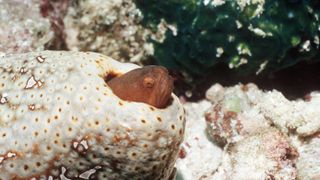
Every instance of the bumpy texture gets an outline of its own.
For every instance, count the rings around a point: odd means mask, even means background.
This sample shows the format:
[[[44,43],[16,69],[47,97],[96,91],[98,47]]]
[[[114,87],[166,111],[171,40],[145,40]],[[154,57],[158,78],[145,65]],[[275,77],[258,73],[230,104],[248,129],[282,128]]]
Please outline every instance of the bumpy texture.
[[[277,179],[296,180],[297,172],[294,161],[297,157],[296,150],[290,145],[288,137],[282,134],[277,130],[273,128],[262,130],[262,131],[251,136],[248,136],[235,144],[229,144],[226,148],[225,154],[224,154],[221,166],[213,174],[212,179],[225,179],[244,180],[249,179],[258,180],[262,179],[266,180],[271,179]]]
[[[212,106],[205,114],[209,135],[213,140],[226,149],[222,159],[222,166],[212,175],[215,177],[224,177],[221,179],[227,179],[231,177],[237,179],[246,179],[246,175],[252,174],[253,179],[273,178],[277,179],[281,177],[285,179],[315,179],[319,178],[320,166],[320,159],[318,154],[320,153],[319,142],[320,125],[318,108],[320,104],[320,92],[313,92],[307,95],[304,100],[300,99],[291,101],[287,99],[279,92],[275,90],[265,92],[259,89],[253,84],[244,85],[240,84],[232,87],[223,87],[219,84],[215,84],[208,90],[206,95],[208,100],[212,101]]]
[[[251,83],[245,86],[241,85],[225,90],[221,85],[217,84],[210,88],[207,92],[207,98],[210,99],[213,105],[205,114],[205,116],[208,126],[208,130],[209,134],[215,141],[222,145],[230,142],[234,142],[240,139],[244,136],[256,133],[262,130],[270,127],[271,122],[267,121],[263,114],[260,114],[260,109],[252,105],[248,97],[246,89],[252,89],[257,90],[257,87]]]
[[[189,102],[183,105],[186,111],[186,128],[184,141],[183,141],[179,155],[176,165],[178,171],[177,180],[195,180],[199,179],[203,180],[212,178],[212,173],[217,169],[221,162],[222,154],[223,150],[218,146],[211,141],[206,131],[206,124],[205,120],[203,116],[204,112],[210,107],[210,101],[205,100],[195,103]]]
[[[63,50],[67,49],[66,48],[66,43],[65,41],[66,37],[63,19],[66,13],[68,6],[68,1],[70,0],[40,0],[40,11],[42,16],[50,20],[51,28],[54,33],[54,39],[46,49]]]
[[[236,68],[244,74],[253,73],[259,74],[260,73],[273,71],[293,65],[304,60],[314,60],[318,61],[320,55],[319,51],[320,5],[319,1],[298,0],[284,1],[250,0],[169,0],[165,1],[151,0],[147,1],[143,0],[136,0],[138,6],[142,11],[146,25],[155,24],[159,23],[163,19],[168,23],[176,25],[176,31],[167,31],[165,40],[162,42],[155,42],[155,58],[163,66],[174,68],[181,71],[182,69],[192,74],[204,74],[217,63],[225,63],[231,68]]]
[[[233,138],[233,142],[229,142],[222,147],[217,146],[219,141],[213,140],[208,136],[211,126],[206,126],[205,116],[203,116],[206,110],[213,111],[209,101],[204,100],[197,103],[188,103],[184,104],[186,111],[186,120],[187,118],[185,137],[177,162],[178,175],[176,180],[213,180],[217,179],[222,180],[273,179],[296,179],[297,175],[296,161],[299,153],[291,143],[291,139],[286,135],[282,133],[274,127],[263,125],[259,128],[258,123],[264,123],[259,119],[253,119],[258,113],[253,113],[251,118],[248,114],[245,119],[242,115],[239,119],[240,123],[245,121],[247,127],[243,131],[240,138]],[[221,85],[216,85],[209,90],[207,98],[211,101],[213,97],[220,97],[224,92]],[[237,87],[229,89],[226,96],[234,94],[239,96],[240,92],[237,92]],[[310,163],[310,157],[315,155],[316,150],[312,151],[309,148],[310,154],[305,160]],[[316,172],[317,159],[312,161],[313,172]],[[223,118],[219,119],[220,125],[223,124]],[[256,88],[253,84],[248,84],[249,87]],[[305,168],[306,173],[310,173],[309,168]],[[220,134],[229,132],[226,129]],[[220,116],[223,116],[224,112],[220,111]],[[244,107],[246,102],[241,103]],[[224,110],[227,108],[222,106]],[[233,109],[239,109],[240,107]]]
[[[167,179],[172,171],[174,164],[184,132],[184,111],[177,98],[172,94],[172,103],[164,109],[159,109],[143,103],[123,101],[113,94],[105,82],[109,74],[122,74],[139,66],[129,64],[123,64],[96,53],[58,52],[45,51],[8,56],[0,59],[0,179],[29,178],[33,177],[42,178],[73,178],[126,179]]]
[[[147,41],[150,38],[157,40],[162,40],[167,28],[164,23],[160,23],[157,28],[152,29],[148,27],[144,27],[140,24],[143,16],[132,0],[85,0],[81,1],[73,0],[69,2],[68,14],[64,17],[65,31],[67,36],[66,41],[68,48],[72,50],[93,51],[102,53],[121,61],[141,63],[141,61],[146,60],[148,56],[153,55],[153,45]]]
[[[47,45],[51,43],[54,38],[54,34],[51,28],[49,20],[42,17],[40,11],[40,4],[38,0],[14,0],[6,1],[0,1],[0,41],[0,53],[8,53],[6,54],[19,53],[33,51],[44,50]]]
[[[305,179],[311,179],[313,180],[320,179],[320,155],[319,157],[320,151],[320,134],[316,135],[304,142],[299,146],[299,152],[300,156],[297,162],[298,176],[298,178],[302,180]]]
[[[254,84],[238,85],[228,88],[224,88],[220,85],[216,84],[207,91],[207,98],[210,99],[213,104],[212,108],[206,113],[206,119],[210,128],[211,134],[214,139],[220,142],[233,142],[247,134],[251,134],[271,126],[275,126],[284,133],[294,132],[294,133],[301,137],[306,137],[314,134],[320,131],[320,121],[317,120],[320,115],[320,112],[316,109],[320,103],[320,94],[317,92],[310,93],[305,100],[299,99],[295,101],[291,101],[287,99],[279,92],[275,90],[266,92],[258,89]]]

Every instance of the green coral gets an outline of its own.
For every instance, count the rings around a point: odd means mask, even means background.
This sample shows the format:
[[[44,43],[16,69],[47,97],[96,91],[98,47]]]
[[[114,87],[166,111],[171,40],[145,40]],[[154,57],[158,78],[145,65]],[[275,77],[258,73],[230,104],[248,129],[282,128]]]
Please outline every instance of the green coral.
[[[163,1],[153,0],[137,0],[136,3],[143,13],[145,25],[155,27],[162,19],[170,24],[174,24],[177,28],[177,34],[169,30],[166,33],[166,39],[162,42],[158,42],[154,41],[155,49],[155,58],[159,64],[172,68],[181,70],[182,69],[192,74],[202,74],[216,64],[223,62],[228,64],[230,68],[236,68],[242,72],[247,73],[267,72],[271,70],[276,70],[293,65],[300,61],[304,60],[319,59],[320,1],[316,0],[275,1],[251,0],[249,4],[240,0],[234,1],[227,0],[217,6],[214,1],[206,0],[167,0]]]

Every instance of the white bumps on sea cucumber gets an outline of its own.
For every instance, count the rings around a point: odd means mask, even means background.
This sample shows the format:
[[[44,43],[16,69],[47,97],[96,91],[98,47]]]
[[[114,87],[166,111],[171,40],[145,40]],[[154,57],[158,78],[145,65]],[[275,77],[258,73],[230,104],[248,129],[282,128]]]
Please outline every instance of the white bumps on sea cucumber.
[[[66,52],[54,51],[44,51],[19,54],[0,58],[0,179],[19,179],[78,178],[82,177],[104,179],[168,179],[171,174],[183,136],[185,123],[184,116],[184,111],[176,96],[172,94],[172,103],[164,109],[159,109],[143,103],[123,101],[115,95],[105,82],[109,73],[122,74],[139,66],[121,63],[97,53]]]

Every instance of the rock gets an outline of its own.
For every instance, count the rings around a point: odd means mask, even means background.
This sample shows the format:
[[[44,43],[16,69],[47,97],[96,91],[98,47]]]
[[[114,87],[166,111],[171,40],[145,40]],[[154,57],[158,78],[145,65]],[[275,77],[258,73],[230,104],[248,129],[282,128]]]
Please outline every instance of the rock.
[[[308,99],[303,100],[299,99],[292,101],[288,100],[279,92],[275,90],[265,92],[259,89],[253,84],[242,85],[242,84],[227,88],[223,88],[218,84],[211,87],[207,92],[207,96],[212,103],[211,109],[207,111],[206,118],[212,138],[224,144],[228,142],[233,142],[247,134],[251,134],[274,125],[285,134],[292,133],[302,137],[310,136],[320,131],[320,121],[317,120],[320,115],[318,108],[320,104],[320,96],[319,92],[314,92],[308,95]]]
[[[218,179],[246,179],[250,178],[255,179],[316,179],[320,177],[319,170],[320,165],[319,152],[320,154],[319,141],[320,126],[319,117],[320,93],[315,91],[309,94],[303,99],[289,100],[276,90],[268,91],[261,90],[253,84],[244,85],[240,84],[232,87],[223,87],[219,84],[215,84],[208,90],[206,95],[207,99],[211,101],[212,105],[205,114],[207,124],[208,132],[212,140],[220,145],[224,150],[221,166],[214,172],[212,177]]]
[[[204,179],[212,177],[212,173],[216,170],[221,162],[221,158],[223,150],[210,140],[206,131],[206,124],[205,120],[203,116],[204,112],[210,107],[210,102],[205,100],[195,103],[187,103],[183,105],[186,111],[186,127],[185,138],[182,144],[178,159],[176,165],[178,171],[177,180],[181,179],[186,180]]]
[[[300,155],[298,160],[296,164],[297,164],[298,174],[298,179],[310,179],[315,180],[320,178],[320,155],[319,157],[320,151],[320,135],[315,135],[308,139],[297,147]]]
[[[158,29],[154,32],[149,28],[142,27],[142,19],[143,17],[140,11],[132,0],[112,0],[108,1],[102,0],[87,0],[81,1],[71,0],[69,4],[68,12],[64,18],[65,30],[67,36],[66,41],[68,48],[72,50],[93,51],[102,53],[123,62],[133,62],[141,64],[141,61],[147,60],[148,56],[153,55],[153,46],[151,42],[148,42],[151,38],[157,40],[162,38],[167,28],[164,23],[160,24]]]
[[[264,115],[260,113],[260,109],[252,105],[248,96],[255,97],[257,92],[259,92],[257,88],[254,84],[242,85],[237,85],[231,88],[224,88],[220,85],[216,84],[209,89],[206,94],[207,98],[212,102],[212,106],[205,114],[206,121],[208,126],[208,132],[211,138],[216,142],[223,146],[224,145],[231,142],[235,142],[241,139],[245,136],[253,134],[258,132],[262,129],[269,128],[271,123],[266,119]]]
[[[54,34],[51,28],[49,20],[41,16],[40,9],[40,4],[38,0],[14,0],[12,1],[0,1],[0,28],[0,53],[11,54],[27,52],[32,51],[37,51],[44,50],[46,46],[48,46],[54,38]]]
[[[289,138],[284,135],[274,128],[268,128],[251,136],[247,136],[243,139],[234,144],[228,144],[223,156],[221,165],[215,173],[212,179],[235,179],[239,180],[254,179],[285,179],[292,180],[296,179],[297,174],[297,170],[295,167],[295,161],[298,155],[295,149],[290,144]]]

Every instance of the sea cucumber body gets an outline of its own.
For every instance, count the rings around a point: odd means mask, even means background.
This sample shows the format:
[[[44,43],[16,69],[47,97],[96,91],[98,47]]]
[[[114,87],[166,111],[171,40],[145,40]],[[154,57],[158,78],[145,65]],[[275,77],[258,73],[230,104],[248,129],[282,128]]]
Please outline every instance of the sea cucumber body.
[[[123,101],[113,94],[105,81],[108,74],[122,74],[139,66],[121,63],[97,53],[92,53],[48,51],[19,54],[0,58],[0,179],[22,179],[35,177],[40,179],[53,178],[71,178],[128,179],[168,179],[172,171],[183,136],[185,122],[183,109],[177,97],[172,94],[172,103],[164,109],[159,109],[143,103]]]

